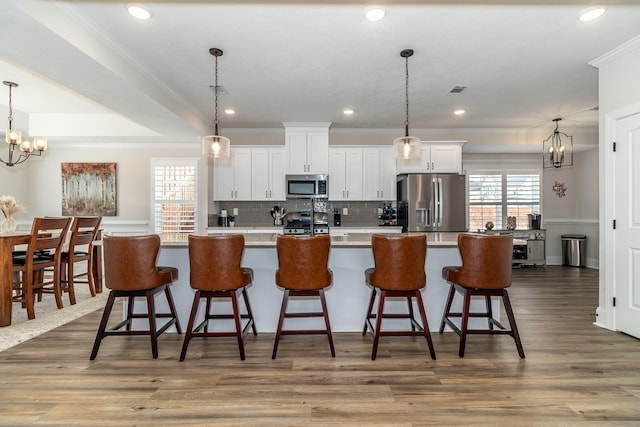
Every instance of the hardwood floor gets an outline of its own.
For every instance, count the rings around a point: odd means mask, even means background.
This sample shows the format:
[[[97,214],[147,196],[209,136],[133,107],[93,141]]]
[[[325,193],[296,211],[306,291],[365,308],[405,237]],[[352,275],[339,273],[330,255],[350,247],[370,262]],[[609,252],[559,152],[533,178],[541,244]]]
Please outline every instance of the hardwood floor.
[[[402,337],[381,339],[377,360],[370,361],[372,337],[353,333],[335,333],[336,359],[331,359],[325,336],[284,337],[276,361],[270,358],[274,334],[248,336],[246,361],[240,361],[234,339],[192,340],[186,362],[178,362],[182,336],[167,333],[160,338],[158,360],[152,360],[148,337],[106,338],[95,361],[88,361],[101,310],[0,353],[0,425],[137,425],[323,426],[531,425],[601,425],[606,421],[619,425],[637,425],[640,421],[640,340],[593,326],[594,314],[598,301],[598,274],[596,270],[551,266],[514,270],[514,284],[509,290],[527,358],[519,359],[513,340],[506,336],[469,336],[465,358],[457,357],[458,338],[454,333],[433,334],[438,360],[429,359],[425,339]]]

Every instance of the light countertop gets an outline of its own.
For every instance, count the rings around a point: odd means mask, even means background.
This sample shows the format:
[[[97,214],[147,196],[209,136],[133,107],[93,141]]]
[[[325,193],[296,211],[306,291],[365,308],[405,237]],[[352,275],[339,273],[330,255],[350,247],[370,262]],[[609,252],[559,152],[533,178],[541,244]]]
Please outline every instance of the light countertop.
[[[371,236],[375,233],[365,233],[357,232],[331,236],[332,247],[362,247],[364,248],[371,247]],[[275,247],[278,233],[252,233],[238,233],[244,235],[245,239],[245,247],[251,247],[264,248]],[[438,233],[425,233],[427,236],[428,247],[457,247],[457,237],[459,233],[455,232],[449,233],[443,231]],[[170,241],[163,239],[162,246],[167,247],[182,247],[187,246],[187,238],[177,241]]]

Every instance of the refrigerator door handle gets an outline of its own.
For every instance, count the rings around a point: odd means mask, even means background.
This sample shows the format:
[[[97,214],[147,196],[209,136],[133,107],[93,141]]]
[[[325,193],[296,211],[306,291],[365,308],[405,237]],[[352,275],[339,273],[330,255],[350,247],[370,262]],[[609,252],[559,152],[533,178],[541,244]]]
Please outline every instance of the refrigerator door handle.
[[[438,182],[437,183],[438,190],[437,191],[437,225],[439,228],[442,227],[443,209],[443,199],[442,182],[442,178],[437,178]]]

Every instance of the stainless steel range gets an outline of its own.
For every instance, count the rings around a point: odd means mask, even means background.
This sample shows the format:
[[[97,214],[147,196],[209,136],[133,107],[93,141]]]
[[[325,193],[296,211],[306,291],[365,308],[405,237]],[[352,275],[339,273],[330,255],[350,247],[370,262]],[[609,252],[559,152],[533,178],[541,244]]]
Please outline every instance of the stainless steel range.
[[[310,211],[303,211],[301,212],[291,212],[287,214],[286,221],[284,225],[284,234],[291,235],[312,235],[312,225],[313,227],[313,234],[329,234],[328,218],[328,214],[323,212],[315,212],[314,217],[313,226],[312,224]]]

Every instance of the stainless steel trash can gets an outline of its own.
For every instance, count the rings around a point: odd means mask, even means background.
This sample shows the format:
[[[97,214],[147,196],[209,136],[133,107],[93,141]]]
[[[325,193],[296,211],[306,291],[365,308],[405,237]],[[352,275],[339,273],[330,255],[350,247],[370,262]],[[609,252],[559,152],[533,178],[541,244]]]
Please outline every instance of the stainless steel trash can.
[[[565,234],[561,236],[562,242],[562,257],[563,261],[562,264],[566,266],[585,267],[586,255],[586,242],[587,238],[585,235],[577,234]]]

